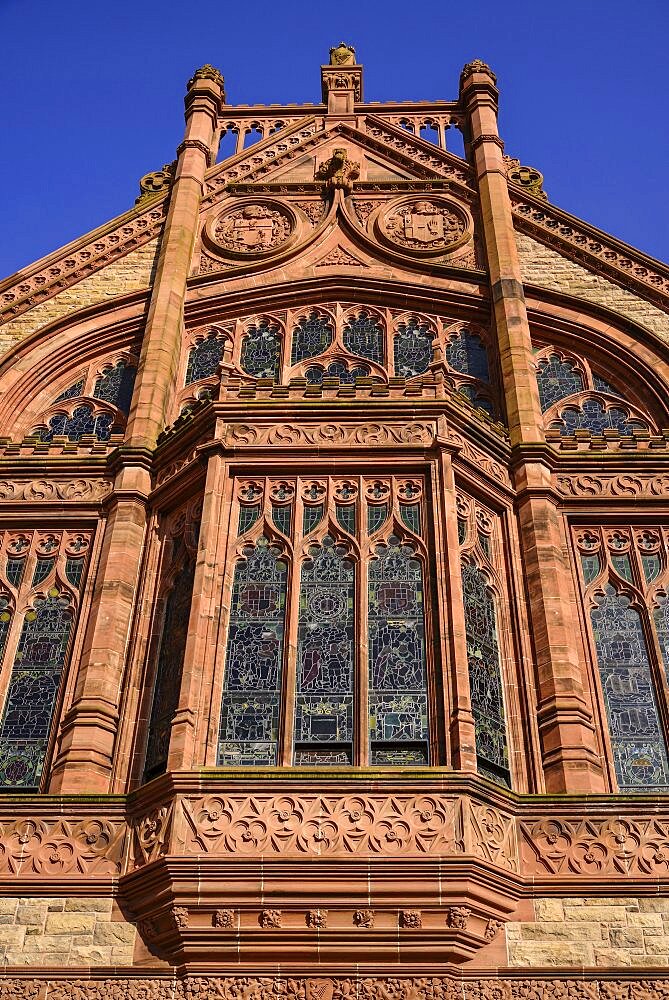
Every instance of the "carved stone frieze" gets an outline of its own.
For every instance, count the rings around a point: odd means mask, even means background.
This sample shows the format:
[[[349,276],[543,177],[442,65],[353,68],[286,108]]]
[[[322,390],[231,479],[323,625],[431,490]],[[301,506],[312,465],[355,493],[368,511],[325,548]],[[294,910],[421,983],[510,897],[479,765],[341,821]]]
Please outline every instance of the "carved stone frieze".
[[[491,458],[484,452],[461,435],[449,428],[447,435],[447,440],[459,449],[461,455],[471,463],[505,486],[510,486],[510,479],[507,469],[499,462]]]
[[[112,492],[112,481],[101,479],[92,480],[83,478],[59,482],[51,480],[41,479],[30,480],[25,482],[18,482],[10,480],[0,480],[0,501],[29,501],[33,502],[59,500],[86,502],[96,502],[102,500]]]
[[[557,476],[555,480],[557,491],[566,497],[631,497],[666,497],[669,492],[669,474],[649,475],[620,474],[613,476],[598,476],[583,474]]]
[[[548,995],[557,1000],[665,1000],[669,992],[669,980],[645,975],[642,980],[631,977],[598,979],[581,975],[577,978],[458,978],[447,976],[366,975],[362,972],[356,976],[249,975],[176,979],[172,975],[159,978],[119,977],[104,979],[67,977],[63,979],[8,977],[0,981],[0,1000],[89,1000],[264,1000],[269,997],[273,1000],[540,1000]]]
[[[0,876],[43,876],[54,877],[80,875],[88,877],[121,875],[126,829],[126,824],[93,817],[49,820],[35,817],[0,821]]]
[[[329,423],[279,424],[269,425],[231,424],[226,427],[225,443],[231,447],[286,444],[306,446],[314,445],[336,447],[343,445],[430,445],[434,439],[436,428],[434,422],[420,422],[415,421],[406,424],[380,423],[339,424]]]
[[[653,875],[666,877],[669,872],[669,821],[660,818],[642,819],[578,819],[572,820],[540,818],[534,821],[524,821],[519,824],[525,870],[532,874],[575,875]]]

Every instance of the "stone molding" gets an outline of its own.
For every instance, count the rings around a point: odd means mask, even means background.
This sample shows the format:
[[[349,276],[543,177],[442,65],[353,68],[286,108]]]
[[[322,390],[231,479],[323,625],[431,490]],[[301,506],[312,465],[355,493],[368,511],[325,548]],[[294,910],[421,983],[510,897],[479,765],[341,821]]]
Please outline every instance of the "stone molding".
[[[407,423],[368,422],[349,425],[338,422],[314,423],[281,423],[265,425],[255,425],[243,423],[231,423],[226,428],[224,440],[227,446],[232,447],[241,445],[250,446],[282,445],[301,446],[364,446],[431,445],[436,435],[436,425],[435,421],[423,422],[414,421]]]
[[[607,476],[575,473],[571,475],[559,475],[555,477],[556,490],[563,496],[571,498],[608,497],[625,499],[638,497],[666,499],[669,492],[669,473],[656,475],[622,474]]]
[[[0,882],[15,879],[23,881],[38,877],[49,882],[84,877],[87,881],[102,878],[116,877],[122,874],[125,851],[127,828],[122,817],[111,818],[94,814],[86,816],[49,817],[37,808],[34,814],[12,819],[3,816],[0,820]]]
[[[0,502],[28,501],[33,502],[60,500],[78,502],[98,502],[106,498],[112,491],[113,485],[110,480],[78,478],[64,481],[58,481],[46,479],[34,479],[23,482],[0,478]]]

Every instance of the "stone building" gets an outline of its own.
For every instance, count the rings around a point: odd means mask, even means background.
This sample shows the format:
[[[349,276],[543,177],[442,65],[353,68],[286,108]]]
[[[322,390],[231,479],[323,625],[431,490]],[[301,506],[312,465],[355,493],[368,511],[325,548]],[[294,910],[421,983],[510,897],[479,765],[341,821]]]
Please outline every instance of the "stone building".
[[[364,103],[362,66],[342,42],[322,69],[321,103],[230,107],[219,71],[204,65],[187,84],[185,134],[175,162],[142,179],[140,199],[127,213],[1,283],[0,644],[3,656],[0,728],[0,998],[299,1000],[623,1000],[669,993],[669,684],[669,269],[549,203],[538,172],[505,155],[498,132],[496,76],[481,60],[465,65],[455,101]],[[463,157],[449,149],[461,134]]]

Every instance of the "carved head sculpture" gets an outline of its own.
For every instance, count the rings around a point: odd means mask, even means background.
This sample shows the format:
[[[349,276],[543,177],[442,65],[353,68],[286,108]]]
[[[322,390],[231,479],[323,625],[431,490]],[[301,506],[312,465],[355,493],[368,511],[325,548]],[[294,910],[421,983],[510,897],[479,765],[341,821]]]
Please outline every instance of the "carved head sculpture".
[[[330,49],[330,65],[354,65],[356,61],[355,53],[355,49],[344,42],[340,42],[339,45]]]

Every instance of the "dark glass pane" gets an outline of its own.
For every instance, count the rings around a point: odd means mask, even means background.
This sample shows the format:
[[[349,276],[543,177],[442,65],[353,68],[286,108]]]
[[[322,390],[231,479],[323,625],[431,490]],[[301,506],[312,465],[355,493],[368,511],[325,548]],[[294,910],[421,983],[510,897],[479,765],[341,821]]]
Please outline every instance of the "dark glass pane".
[[[85,384],[85,379],[82,378],[61,393],[53,402],[58,402],[78,397],[82,394]]]
[[[479,771],[501,784],[511,787],[502,685],[494,599],[483,573],[478,566],[465,559],[462,563],[462,577],[471,703],[475,722],[477,761]]]
[[[409,745],[392,747],[387,749],[379,748],[372,748],[370,763],[374,765],[403,766],[419,766],[429,764],[425,743],[413,746]]]
[[[408,378],[425,372],[431,363],[433,355],[432,344],[433,335],[426,326],[418,324],[415,320],[408,323],[399,324],[394,340],[394,365],[395,375]]]
[[[49,575],[53,567],[55,562],[53,558],[38,558],[33,575],[32,586],[36,586],[44,581]]]
[[[83,573],[84,561],[82,558],[67,558],[65,571],[67,580],[76,588],[79,589]]]
[[[373,762],[381,763],[380,755],[402,753],[404,744],[409,744],[423,756],[421,762],[427,762],[428,717],[422,568],[411,547],[403,544],[396,536],[390,536],[388,544],[378,546],[375,557],[369,562],[368,611],[369,651],[369,706],[370,750]]]
[[[6,576],[9,583],[16,588],[20,585],[25,567],[26,560],[17,558],[8,557],[6,564]]]
[[[593,373],[593,378],[594,388],[598,391],[608,394],[624,398],[624,394],[609,383],[606,379],[599,375]]]
[[[656,554],[651,554],[647,555],[642,555],[641,558],[646,581],[649,583],[656,579],[660,575],[661,566],[660,557]]]
[[[272,520],[279,531],[286,536],[290,536],[292,516],[292,509],[290,505],[282,505],[272,504]]]
[[[238,534],[242,535],[254,525],[260,517],[261,511],[261,504],[254,504],[252,505],[240,506],[238,526]]]
[[[379,364],[383,363],[383,328],[368,313],[361,311],[356,317],[349,319],[343,330],[343,339],[346,349],[353,354],[359,355]]]
[[[178,705],[192,598],[194,571],[194,562],[189,558],[177,575],[167,600],[155,681],[147,744],[144,778],[148,780],[164,772],[167,764],[171,726]]]
[[[127,415],[129,413],[136,372],[136,368],[127,366],[123,361],[119,361],[116,366],[107,370],[103,376],[96,381],[93,393],[94,397],[111,403]]]
[[[217,375],[223,352],[223,343],[215,334],[208,337],[193,347],[189,353],[185,381],[185,385],[213,376]]]
[[[584,580],[587,585],[594,581],[600,573],[601,567],[599,556],[596,554],[581,554],[581,563]]]
[[[12,612],[8,600],[4,597],[0,596],[0,667],[4,656],[6,643],[12,619]]]
[[[232,593],[218,752],[218,765],[252,764],[257,765],[272,765],[276,763],[283,650],[287,568],[280,556],[280,552],[264,538],[260,538],[255,546],[247,548],[235,571]]]
[[[352,752],[350,747],[338,748],[324,745],[322,746],[308,747],[304,749],[296,749],[294,757],[295,766],[329,766],[352,765]]]
[[[356,504],[336,504],[335,509],[337,521],[345,531],[352,535],[355,535],[356,525]]]
[[[477,534],[478,543],[481,549],[488,558],[492,557],[491,556],[491,550],[490,541],[489,537],[480,531],[478,531]]]
[[[380,528],[387,520],[389,512],[389,505],[385,503],[383,504],[368,504],[367,512],[368,528],[368,533],[372,534]]]
[[[584,385],[582,376],[573,362],[568,360],[563,360],[558,354],[551,354],[548,358],[542,359],[537,366],[537,379],[542,411],[548,410],[554,403],[568,396],[583,390]]]
[[[7,788],[34,788],[39,785],[60,682],[64,666],[72,622],[72,613],[67,607],[67,598],[50,597],[38,603],[26,613],[13,667],[4,711],[0,728],[0,786]]]
[[[629,418],[625,411],[616,407],[605,410],[600,402],[594,399],[584,400],[580,407],[568,407],[560,414],[561,422],[555,422],[552,426],[558,428],[563,436],[573,434],[575,430],[583,428],[589,429],[593,434],[601,434],[604,429],[614,429],[624,436],[631,436],[634,429],[643,429],[644,425],[638,420]]]
[[[248,328],[242,343],[240,363],[244,371],[255,377],[278,379],[281,341],[278,328],[262,322]]]
[[[459,544],[461,545],[465,542],[467,535],[467,521],[461,518],[458,518],[458,536]]]
[[[108,413],[101,413],[94,417],[92,407],[86,404],[76,408],[71,416],[60,414],[52,418],[49,422],[48,429],[41,429],[39,433],[41,441],[50,442],[54,436],[66,436],[71,440],[78,440],[85,435],[93,435],[102,441],[108,441],[113,429],[113,416]]]
[[[629,582],[632,582],[632,571],[629,556],[627,555],[611,555],[611,561],[612,565],[618,575]]]
[[[421,517],[420,504],[416,503],[412,504],[404,504],[400,503],[399,507],[401,519],[411,531],[417,535],[421,535]]]
[[[662,653],[664,666],[666,672],[669,678],[669,599],[665,596],[661,596],[659,605],[654,612],[654,621],[659,645]]]
[[[305,377],[310,384],[322,384],[324,378],[331,378],[338,379],[341,384],[348,384],[353,385],[360,378],[367,378],[370,374],[370,370],[364,366],[351,367],[350,371],[346,364],[337,361],[330,364],[325,370],[317,365],[311,366],[305,373]]]
[[[291,364],[294,365],[304,360],[321,354],[332,344],[333,332],[329,320],[320,317],[313,311],[307,318],[301,319],[294,329],[292,339]]]
[[[303,510],[303,533],[305,536],[309,534],[316,528],[323,518],[324,514],[324,504],[309,506],[305,506]]]
[[[485,382],[489,382],[489,368],[486,348],[479,336],[464,329],[457,332],[449,341],[446,347],[446,359],[449,365],[454,371],[477,378]]]
[[[646,791],[666,786],[669,782],[669,769],[666,746],[659,719],[647,648],[639,615],[627,599],[609,585],[604,594],[597,598],[597,607],[592,610],[591,617],[617,778],[621,792]]]
[[[353,694],[355,598],[355,571],[342,546],[338,546],[331,537],[326,536],[321,544],[310,549],[310,559],[303,566],[301,577],[298,625],[296,716],[295,721],[295,750],[302,753],[315,743],[344,744],[340,749],[349,751],[353,738]]]

